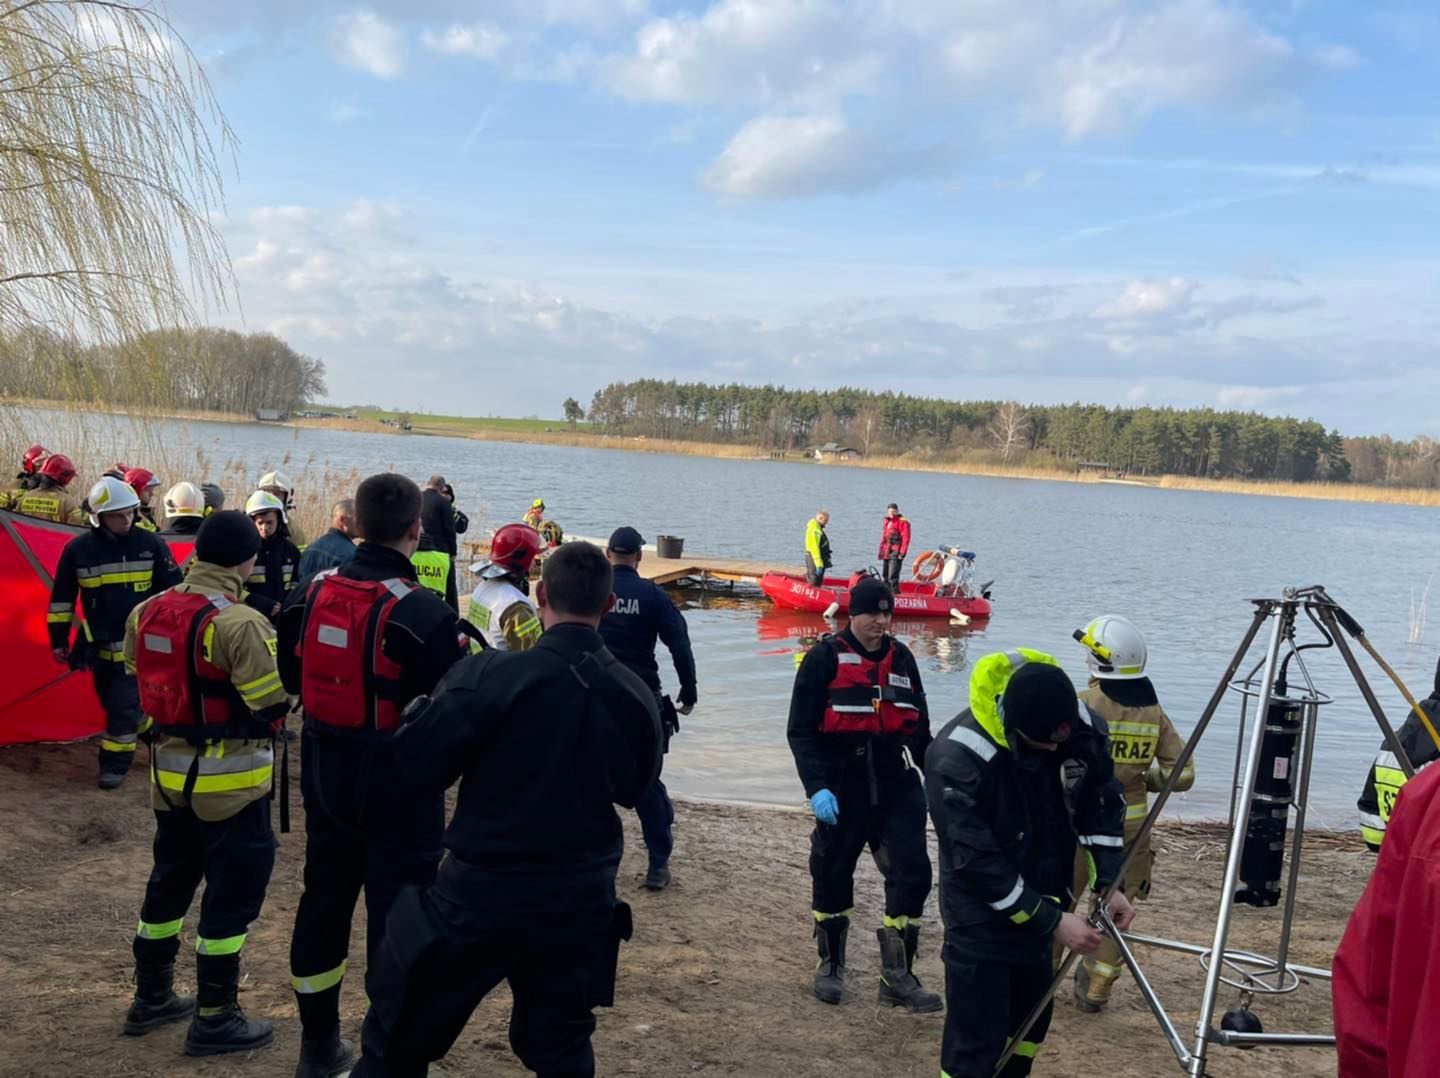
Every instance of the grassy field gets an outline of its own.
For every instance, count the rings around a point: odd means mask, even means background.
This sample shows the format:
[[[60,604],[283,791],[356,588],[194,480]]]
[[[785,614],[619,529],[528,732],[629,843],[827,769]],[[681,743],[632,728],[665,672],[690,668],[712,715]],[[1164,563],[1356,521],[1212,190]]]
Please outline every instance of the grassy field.
[[[464,435],[477,431],[502,431],[521,434],[573,433],[568,423],[562,419],[479,417],[440,415],[425,413],[406,413],[374,409],[350,409],[359,419],[379,423],[385,420],[398,420],[408,417],[412,425],[412,431],[419,433],[442,433],[452,435]],[[577,423],[577,431],[589,431],[589,423]]]

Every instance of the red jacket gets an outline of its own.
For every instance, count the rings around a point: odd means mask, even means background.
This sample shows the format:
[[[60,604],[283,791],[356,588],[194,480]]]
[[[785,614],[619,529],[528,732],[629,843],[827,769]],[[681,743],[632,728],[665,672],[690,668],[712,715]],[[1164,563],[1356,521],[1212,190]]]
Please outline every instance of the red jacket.
[[[911,529],[910,522],[900,514],[895,517],[886,517],[884,522],[878,557],[882,561],[891,556],[906,557],[911,537]],[[898,552],[892,555],[890,551],[892,535],[896,536],[899,545]]]
[[[1340,1078],[1418,1078],[1435,1074],[1440,1052],[1440,906],[1440,768],[1426,768],[1402,788],[1372,878],[1351,917],[1333,962],[1332,996]]]

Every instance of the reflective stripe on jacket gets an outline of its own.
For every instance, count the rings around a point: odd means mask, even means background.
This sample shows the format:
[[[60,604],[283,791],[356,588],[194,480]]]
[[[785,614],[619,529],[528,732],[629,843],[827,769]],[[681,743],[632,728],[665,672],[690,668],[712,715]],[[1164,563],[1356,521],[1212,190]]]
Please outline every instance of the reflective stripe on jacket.
[[[1101,686],[1092,679],[1091,686],[1079,693],[1079,699],[1093,712],[1105,720],[1109,733],[1112,760],[1116,777],[1123,785],[1126,804],[1126,840],[1136,832],[1148,811],[1148,793],[1162,787],[1184,747],[1184,743],[1158,703],[1144,707],[1126,707],[1106,695]],[[1193,758],[1181,772],[1177,780],[1176,791],[1191,789],[1195,780]]]

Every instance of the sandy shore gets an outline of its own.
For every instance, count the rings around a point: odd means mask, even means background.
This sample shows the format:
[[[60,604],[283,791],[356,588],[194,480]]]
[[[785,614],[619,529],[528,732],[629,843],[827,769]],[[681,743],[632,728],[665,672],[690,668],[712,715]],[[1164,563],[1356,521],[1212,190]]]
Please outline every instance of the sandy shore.
[[[838,1009],[817,1003],[807,989],[815,958],[809,934],[808,817],[803,813],[704,804],[680,805],[672,889],[655,896],[638,887],[645,860],[631,813],[619,889],[635,910],[637,936],[623,951],[617,1007],[601,1014],[596,1044],[601,1074],[660,1076],[703,1074],[797,1078],[934,1078],[942,1020],[875,1006],[878,959],[872,928],[882,912],[878,873],[867,859],[859,867],[848,998]],[[147,872],[153,820],[139,768],[118,793],[94,788],[94,747],[82,744],[0,749],[0,784],[8,822],[0,834],[0,1008],[4,1031],[0,1070],[6,1076],[240,1075],[277,1078],[293,1073],[299,1025],[288,984],[287,947],[302,876],[303,816],[282,843],[267,903],[247,945],[242,1002],[252,1014],[277,1021],[277,1043],[246,1060],[193,1061],[179,1055],[183,1029],[171,1026],[139,1039],[119,1035],[131,985],[130,941]],[[1104,1016],[1085,1016],[1063,997],[1037,1075],[1105,1074],[1110,1078],[1147,1078],[1180,1070],[1133,986],[1125,981]],[[1208,943],[1219,870],[1217,835],[1204,829],[1165,828],[1156,897],[1143,908],[1136,930]],[[1373,862],[1355,836],[1325,836],[1304,868],[1294,960],[1325,967]],[[508,996],[502,989],[482,1005],[442,1069],[446,1075],[523,1076],[507,1047]],[[1214,1050],[1210,1074],[1262,1078],[1317,1078],[1335,1074],[1334,1052],[1319,1049]],[[1147,971],[1184,1032],[1192,1027],[1202,976],[1194,960],[1151,951]],[[1329,989],[1321,983],[1255,1007],[1269,1030],[1329,1030]],[[357,921],[343,1010],[345,1030],[353,1035],[363,1015],[364,919]],[[1237,920],[1236,945],[1272,952],[1278,911],[1242,911]],[[927,985],[942,986],[937,919],[924,941],[919,971]],[[193,966],[182,951],[181,988],[193,988]],[[186,922],[186,943],[193,943],[194,910]]]

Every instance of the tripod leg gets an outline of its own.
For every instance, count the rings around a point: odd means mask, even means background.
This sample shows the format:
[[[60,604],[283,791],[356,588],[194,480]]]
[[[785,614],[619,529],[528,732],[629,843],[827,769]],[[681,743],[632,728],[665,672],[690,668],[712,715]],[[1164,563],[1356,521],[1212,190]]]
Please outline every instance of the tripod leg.
[[[1316,605],[1316,613],[1331,633],[1340,652],[1361,694],[1383,733],[1387,747],[1395,755],[1407,777],[1413,777],[1414,771],[1413,765],[1383,711],[1350,646],[1332,609],[1324,605]]]

